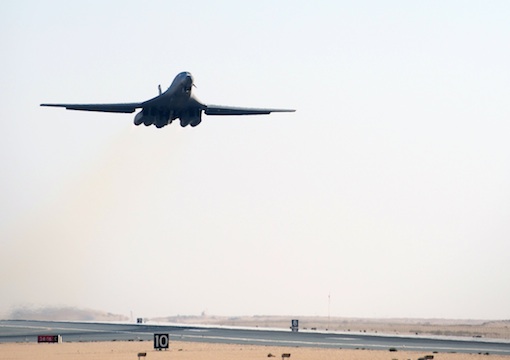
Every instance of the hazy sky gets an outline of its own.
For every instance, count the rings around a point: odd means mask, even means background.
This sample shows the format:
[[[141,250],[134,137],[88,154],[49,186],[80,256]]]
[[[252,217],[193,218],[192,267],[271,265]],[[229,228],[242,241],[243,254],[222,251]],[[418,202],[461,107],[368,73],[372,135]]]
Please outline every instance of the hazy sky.
[[[249,315],[253,314],[326,315],[331,294],[331,316],[509,319],[510,306],[510,2],[506,1],[92,1],[15,1],[2,2],[0,28],[1,123],[0,132],[0,316],[19,306],[75,306],[146,317],[182,314]],[[204,117],[201,126],[183,129],[176,123],[162,129],[133,126],[133,114],[104,114],[38,107],[42,102],[139,102],[157,95],[157,86],[168,87],[176,74],[188,70],[195,76],[197,97],[205,102],[224,105],[297,108],[296,113],[254,117]]]

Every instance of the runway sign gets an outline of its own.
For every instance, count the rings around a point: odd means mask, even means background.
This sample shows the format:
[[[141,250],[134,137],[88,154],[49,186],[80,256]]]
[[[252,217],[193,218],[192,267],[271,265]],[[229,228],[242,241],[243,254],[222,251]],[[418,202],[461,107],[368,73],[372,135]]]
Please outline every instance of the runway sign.
[[[299,328],[299,320],[295,319],[294,318],[291,322],[291,328],[292,332],[297,332]]]
[[[160,350],[165,349],[165,350],[169,348],[169,335],[167,334],[154,334],[154,349]]]
[[[61,336],[59,335],[38,335],[37,342],[40,343],[60,343],[61,341]]]

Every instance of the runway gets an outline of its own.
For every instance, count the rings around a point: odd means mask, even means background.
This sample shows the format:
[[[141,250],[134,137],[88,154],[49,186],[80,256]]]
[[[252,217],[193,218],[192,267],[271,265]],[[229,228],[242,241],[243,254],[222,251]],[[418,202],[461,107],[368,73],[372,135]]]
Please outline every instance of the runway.
[[[289,330],[250,329],[150,324],[140,324],[36,321],[8,320],[1,320],[0,325],[0,342],[37,342],[37,335],[61,335],[64,342],[115,341],[152,341],[154,333],[168,333],[171,340],[217,343],[244,344],[272,346],[306,347],[383,350],[393,348],[399,350],[420,351],[444,353],[484,353],[504,355],[510,355],[510,342],[481,339],[460,339],[370,335],[360,333],[300,332],[294,333]]]

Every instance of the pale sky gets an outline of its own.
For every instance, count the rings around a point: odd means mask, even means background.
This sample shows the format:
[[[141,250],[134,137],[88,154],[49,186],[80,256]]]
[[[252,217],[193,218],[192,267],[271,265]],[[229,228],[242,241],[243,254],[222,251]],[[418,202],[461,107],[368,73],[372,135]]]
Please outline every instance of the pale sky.
[[[509,319],[510,311],[510,1],[275,1],[13,1],[2,2],[0,28],[0,69],[2,109],[0,155],[2,170],[0,181],[0,316],[19,306],[74,306],[143,317],[207,313],[213,315],[328,315],[328,294],[331,298],[330,316]],[[195,77],[195,95],[206,103],[237,106],[296,108],[296,113],[254,117],[204,117],[201,126],[183,129],[176,123],[162,129],[133,126],[133,114],[107,114],[38,107],[43,102],[89,103],[142,101],[157,95],[157,86],[168,87],[176,73],[189,70]]]

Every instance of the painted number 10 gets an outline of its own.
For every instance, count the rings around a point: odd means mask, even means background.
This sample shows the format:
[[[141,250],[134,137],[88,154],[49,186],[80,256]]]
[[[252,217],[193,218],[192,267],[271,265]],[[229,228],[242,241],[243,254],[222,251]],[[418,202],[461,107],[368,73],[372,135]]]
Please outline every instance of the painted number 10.
[[[167,334],[154,334],[154,349],[158,349],[159,350],[164,349],[168,349],[169,347],[169,335]]]

